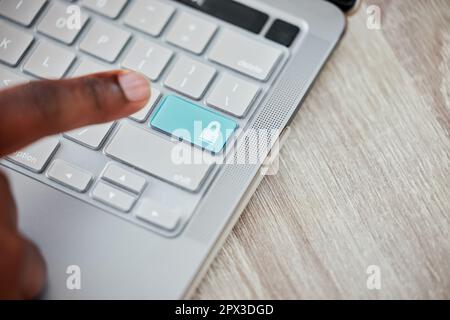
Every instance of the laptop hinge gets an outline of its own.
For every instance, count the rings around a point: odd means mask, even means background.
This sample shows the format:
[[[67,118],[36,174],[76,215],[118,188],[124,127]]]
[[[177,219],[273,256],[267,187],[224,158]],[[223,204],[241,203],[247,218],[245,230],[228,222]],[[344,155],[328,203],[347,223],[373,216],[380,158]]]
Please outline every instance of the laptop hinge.
[[[347,12],[351,11],[357,4],[360,1],[358,0],[325,0],[333,3],[341,9],[342,11]]]

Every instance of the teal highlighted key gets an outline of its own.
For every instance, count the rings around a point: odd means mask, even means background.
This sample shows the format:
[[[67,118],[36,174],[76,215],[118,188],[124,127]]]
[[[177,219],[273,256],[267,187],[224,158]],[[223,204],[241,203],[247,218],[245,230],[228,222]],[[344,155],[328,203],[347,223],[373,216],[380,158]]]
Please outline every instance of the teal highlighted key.
[[[189,142],[213,153],[220,153],[229,139],[237,128],[237,123],[231,119],[181,98],[173,95],[169,95],[163,99],[157,110],[150,121],[150,125],[154,128],[170,135]]]

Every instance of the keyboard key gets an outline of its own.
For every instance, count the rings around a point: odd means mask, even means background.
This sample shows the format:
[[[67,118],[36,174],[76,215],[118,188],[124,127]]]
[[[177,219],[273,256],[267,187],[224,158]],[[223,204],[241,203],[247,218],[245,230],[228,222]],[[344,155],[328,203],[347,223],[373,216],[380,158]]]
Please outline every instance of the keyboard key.
[[[54,2],[43,18],[39,24],[37,28],[38,31],[51,37],[55,39],[63,42],[67,44],[72,44],[75,39],[82,29],[86,23],[88,19],[87,15],[83,13],[81,14],[80,25],[75,25],[72,18],[73,12],[69,11],[68,12],[69,4],[68,5],[58,2]]]
[[[218,108],[237,117],[243,117],[250,106],[256,97],[259,91],[259,87],[256,85],[225,73],[218,82],[207,100],[208,105]]]
[[[151,120],[151,126],[167,134],[189,142],[214,153],[219,153],[223,148],[228,140],[237,128],[237,123],[230,119],[180,98],[175,96],[167,96],[160,105]]]
[[[0,14],[8,18],[25,26],[29,26],[33,21],[38,14],[41,9],[46,2],[46,0],[4,0],[0,2]]]
[[[162,31],[170,19],[174,12],[174,8],[160,1],[152,0],[136,0],[126,16],[124,20],[127,25],[155,37],[159,36]]]
[[[144,122],[147,118],[150,113],[150,112],[159,100],[161,93],[157,88],[152,88],[152,91],[150,100],[145,107],[136,113],[130,116],[131,119],[136,121],[139,122]]]
[[[170,50],[154,43],[139,39],[127,55],[122,64],[123,67],[129,69],[143,73],[146,76],[154,82],[158,79],[172,57],[174,53]]]
[[[69,139],[79,143],[89,148],[96,150],[100,149],[100,148],[106,139],[112,129],[114,125],[114,122],[110,122],[111,123],[93,125],[81,128],[65,133],[64,136]]]
[[[107,168],[103,174],[102,178],[107,181],[134,193],[139,194],[142,192],[146,184],[146,179],[143,177],[134,173],[115,164],[110,164]]]
[[[64,134],[65,137],[76,142],[81,144],[89,148],[96,150],[100,149],[101,146],[106,139],[108,135],[112,129],[114,122],[109,122],[111,123],[93,125],[71,131]]]
[[[181,13],[177,18],[166,38],[168,42],[197,54],[201,54],[204,50],[218,28],[216,24],[210,22],[187,13]]]
[[[107,184],[103,182],[99,182],[96,186],[92,192],[92,197],[96,200],[105,204],[112,207],[124,212],[129,212],[137,199],[136,197]]]
[[[24,70],[38,77],[46,79],[58,79],[62,78],[75,59],[75,54],[70,51],[46,41],[42,41],[32,54],[24,66]]]
[[[122,11],[128,0],[82,0],[82,6],[113,19],[117,17]]]
[[[78,192],[85,192],[93,178],[92,174],[89,173],[69,163],[59,159],[56,159],[52,164],[47,172],[48,178],[54,181]]]
[[[49,161],[56,151],[59,145],[59,139],[51,137],[49,138],[45,138],[27,147],[22,150],[16,152],[11,155],[7,156],[7,159],[27,169],[37,173],[41,173],[45,168]]]
[[[28,79],[21,75],[14,73],[11,71],[5,68],[0,66],[0,89],[4,89],[4,88],[17,85],[28,81]]]
[[[130,38],[130,33],[109,24],[97,20],[92,26],[80,45],[80,49],[99,58],[110,62],[114,62]]]
[[[288,47],[290,47],[297,37],[300,32],[300,28],[285,21],[278,19],[276,19],[266,34],[266,38]]]
[[[157,226],[170,231],[174,230],[180,222],[180,215],[169,209],[164,207],[149,199],[144,199],[136,211],[136,216],[140,219]]]
[[[256,79],[264,81],[268,79],[270,75],[278,63],[282,55],[282,51],[280,50],[232,31],[224,30],[219,36],[209,54],[209,59],[223,65]]]
[[[203,95],[216,73],[216,70],[212,67],[192,59],[185,57],[181,57],[175,64],[164,83],[168,87],[176,91],[194,99],[200,99]]]
[[[0,21],[0,60],[12,66],[17,65],[20,60],[23,56],[26,51],[33,41],[33,36],[25,32],[2,21]]]
[[[213,161],[208,158],[208,154],[204,153],[200,150],[181,142],[176,143],[171,141],[166,140],[152,133],[145,129],[135,127],[129,124],[123,123],[105,150],[106,154],[127,164],[142,171],[191,191],[195,191],[199,189],[213,165]],[[176,154],[191,155],[190,159],[203,159],[203,161],[194,161],[187,163],[177,158]]]
[[[92,61],[94,60],[88,59],[84,59],[77,67],[72,75],[72,77],[77,77],[95,73],[104,72],[114,69],[116,69],[112,66],[105,65]]]

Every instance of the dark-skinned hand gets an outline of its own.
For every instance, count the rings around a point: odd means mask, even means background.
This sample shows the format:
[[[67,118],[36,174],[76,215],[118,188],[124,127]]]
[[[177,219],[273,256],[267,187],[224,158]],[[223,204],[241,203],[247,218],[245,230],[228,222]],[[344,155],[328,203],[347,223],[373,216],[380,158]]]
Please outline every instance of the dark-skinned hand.
[[[138,111],[147,103],[151,94],[149,82],[140,74],[124,71],[112,71],[74,79],[54,81],[37,81],[6,89],[0,91],[0,158],[12,153],[46,136],[56,134],[88,125],[106,122],[125,117]],[[0,299],[30,299],[36,297],[41,291],[45,283],[46,272],[45,263],[38,248],[18,230],[16,205],[6,176],[0,171]]]

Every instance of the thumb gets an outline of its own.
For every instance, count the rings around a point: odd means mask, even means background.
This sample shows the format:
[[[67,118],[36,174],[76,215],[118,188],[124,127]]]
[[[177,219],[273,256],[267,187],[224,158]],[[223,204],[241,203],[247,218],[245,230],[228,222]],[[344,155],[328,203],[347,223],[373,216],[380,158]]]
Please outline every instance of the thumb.
[[[26,239],[23,239],[24,247],[22,269],[21,281],[20,286],[20,293],[22,298],[27,299],[32,299],[37,297],[41,293],[44,286],[45,281],[46,277],[46,265],[43,257],[40,251],[35,244]]]
[[[135,72],[123,71],[113,71],[72,79],[53,81],[37,81],[0,91],[0,111],[2,115],[0,119],[0,157],[19,149],[42,137],[70,130],[87,125],[111,121],[120,118],[125,117],[136,112],[146,104],[151,95],[150,84],[143,76]]]

